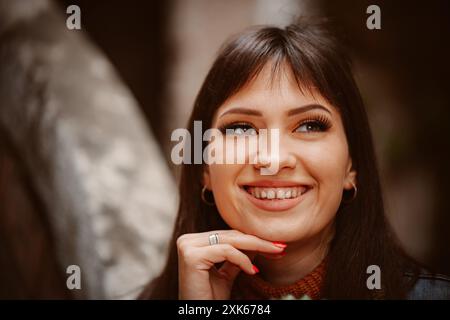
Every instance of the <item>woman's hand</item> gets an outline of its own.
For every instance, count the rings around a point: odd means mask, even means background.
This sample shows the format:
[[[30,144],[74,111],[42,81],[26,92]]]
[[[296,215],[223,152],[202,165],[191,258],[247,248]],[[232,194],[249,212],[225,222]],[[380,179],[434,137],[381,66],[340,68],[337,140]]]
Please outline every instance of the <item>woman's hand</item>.
[[[177,239],[179,280],[179,299],[229,299],[233,283],[235,279],[241,270],[251,275],[257,273],[258,269],[252,264],[251,259],[255,255],[249,253],[250,257],[241,250],[259,253],[274,254],[279,254],[283,252],[285,245],[264,240],[254,236],[245,234],[236,230],[220,230],[202,233],[184,234]],[[217,232],[219,239],[219,244],[209,245],[209,236]],[[218,270],[213,264],[225,262]]]

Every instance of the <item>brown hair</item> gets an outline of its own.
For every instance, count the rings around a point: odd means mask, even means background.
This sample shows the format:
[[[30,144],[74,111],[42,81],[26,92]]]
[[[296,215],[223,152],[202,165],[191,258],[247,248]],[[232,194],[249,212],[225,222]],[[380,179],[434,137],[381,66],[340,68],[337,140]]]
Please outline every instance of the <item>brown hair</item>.
[[[349,204],[342,203],[338,210],[335,221],[336,233],[329,250],[327,267],[322,296],[329,299],[374,298],[374,293],[366,288],[367,275],[366,270],[369,265],[378,265],[382,273],[382,290],[377,293],[384,298],[403,298],[411,284],[406,282],[403,273],[406,269],[415,271],[415,265],[400,249],[386,220],[374,148],[367,116],[360,93],[352,75],[350,61],[342,45],[326,21],[301,19],[298,23],[290,25],[283,29],[267,26],[252,28],[234,37],[222,47],[198,94],[187,128],[193,136],[193,120],[201,120],[204,129],[209,128],[215,111],[229,98],[255,77],[269,61],[273,63],[274,74],[283,65],[288,65],[295,76],[300,90],[315,90],[339,110],[343,122],[354,169],[358,172],[358,196]],[[201,199],[203,165],[183,164],[180,178],[180,206],[173,235],[170,244],[168,260],[160,276],[148,285],[140,297],[154,299],[178,299],[178,262],[176,240],[181,234],[202,232],[217,229],[229,229],[215,207],[207,206]]]

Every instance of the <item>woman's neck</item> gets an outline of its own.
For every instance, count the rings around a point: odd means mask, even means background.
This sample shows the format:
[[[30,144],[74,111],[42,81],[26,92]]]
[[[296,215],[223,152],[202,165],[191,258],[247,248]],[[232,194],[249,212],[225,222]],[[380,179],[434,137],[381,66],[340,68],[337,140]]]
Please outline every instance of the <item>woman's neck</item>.
[[[302,241],[287,243],[287,247],[285,250],[285,256],[281,258],[275,259],[266,258],[259,255],[255,258],[262,278],[268,282],[275,285],[290,285],[312,272],[323,260],[327,255],[330,242],[334,234],[333,225],[329,225],[321,234],[314,238]]]

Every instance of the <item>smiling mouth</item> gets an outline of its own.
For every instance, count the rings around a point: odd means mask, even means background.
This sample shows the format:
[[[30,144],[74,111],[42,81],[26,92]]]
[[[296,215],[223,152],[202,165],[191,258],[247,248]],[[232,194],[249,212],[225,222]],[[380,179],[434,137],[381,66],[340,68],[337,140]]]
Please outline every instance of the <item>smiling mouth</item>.
[[[244,190],[252,196],[258,199],[267,200],[278,200],[291,199],[299,197],[308,191],[310,187],[304,186],[299,186],[287,187],[275,188],[271,187],[269,188],[265,187],[243,186]]]
[[[309,190],[311,190],[313,186],[299,185],[285,186],[281,187],[269,186],[255,186],[245,185],[240,188],[245,194],[247,199],[255,206],[260,209],[267,211],[286,211],[298,205],[305,197]]]

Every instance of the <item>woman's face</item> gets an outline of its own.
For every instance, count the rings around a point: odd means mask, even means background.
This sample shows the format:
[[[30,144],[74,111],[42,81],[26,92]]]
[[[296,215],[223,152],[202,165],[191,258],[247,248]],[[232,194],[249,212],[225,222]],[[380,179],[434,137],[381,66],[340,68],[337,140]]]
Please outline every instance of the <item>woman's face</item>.
[[[271,65],[266,65],[258,77],[225,102],[215,113],[212,127],[222,129],[235,129],[235,134],[223,135],[224,153],[230,152],[234,145],[224,141],[242,141],[261,129],[279,129],[279,139],[278,170],[270,175],[261,175],[261,169],[268,165],[267,158],[252,164],[248,162],[256,155],[246,152],[246,164],[209,164],[204,171],[204,182],[208,189],[212,190],[217,208],[224,221],[233,229],[271,241],[293,242],[320,235],[333,221],[341,201],[344,189],[350,190],[355,182],[356,174],[351,169],[351,160],[342,121],[338,111],[317,93],[313,96],[300,91],[290,68],[285,67],[277,80],[272,81]]]

